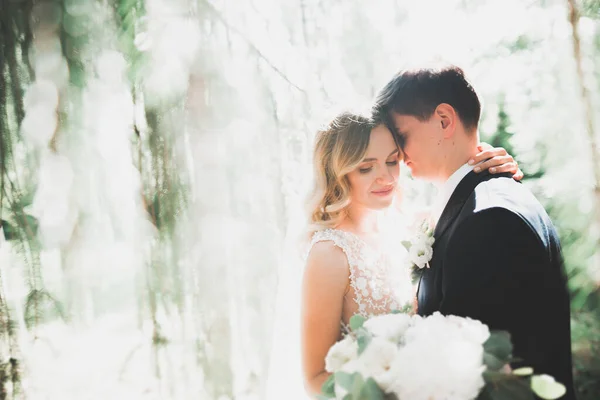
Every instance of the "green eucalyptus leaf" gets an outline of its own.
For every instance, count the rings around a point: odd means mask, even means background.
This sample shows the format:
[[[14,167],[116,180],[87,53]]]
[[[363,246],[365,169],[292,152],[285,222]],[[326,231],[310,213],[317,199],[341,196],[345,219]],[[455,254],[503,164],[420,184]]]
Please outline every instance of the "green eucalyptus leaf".
[[[479,395],[478,400],[486,400],[490,399],[495,400],[534,400],[533,394],[529,386],[527,379],[522,379],[513,375],[494,372],[486,372],[484,375],[484,380],[486,381],[486,385],[480,396]]]
[[[335,396],[335,377],[332,373],[329,377],[323,384],[321,388],[322,395],[329,396],[329,398],[334,398]]]
[[[366,320],[365,316],[360,315],[356,314],[350,318],[349,324],[352,331],[356,331],[361,328]]]
[[[353,381],[351,393],[352,397],[353,400],[363,400],[362,393],[363,387],[365,383],[363,377],[358,373],[354,373],[353,376]]]
[[[382,390],[377,384],[373,378],[369,377],[365,382],[362,389],[361,394],[361,399],[376,400],[385,400],[385,394]]]
[[[417,284],[419,281],[423,273],[423,270],[415,266],[414,265],[411,269],[411,281],[413,284]]]
[[[543,399],[548,400],[552,400],[557,399],[561,397],[566,393],[566,389],[564,385],[558,382],[552,377],[548,375],[536,375],[531,378],[531,388],[536,395]]]
[[[499,371],[507,364],[495,356],[493,354],[485,353],[484,352],[484,357],[483,361],[485,366],[491,371]]]
[[[492,388],[492,386],[487,386],[483,388],[477,397],[476,400],[494,400],[493,396],[491,392]]]
[[[336,383],[342,388],[350,392],[352,390],[354,378],[354,375],[346,372],[340,371],[339,371],[334,374],[335,378],[334,377]]]
[[[360,335],[357,340],[358,346],[358,354],[359,356],[364,352],[371,341],[372,337],[368,334],[367,333]]]
[[[487,367],[493,370],[498,370],[510,361],[512,353],[512,345],[509,332],[504,331],[493,331],[488,339],[484,344],[484,362]]]
[[[533,368],[529,367],[524,367],[516,369],[512,372],[513,375],[522,376],[527,376],[532,375],[534,371]]]

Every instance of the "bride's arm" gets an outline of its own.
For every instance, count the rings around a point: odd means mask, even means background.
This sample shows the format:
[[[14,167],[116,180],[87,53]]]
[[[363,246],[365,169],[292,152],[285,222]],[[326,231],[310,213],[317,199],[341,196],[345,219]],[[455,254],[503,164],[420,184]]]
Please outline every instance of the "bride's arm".
[[[303,279],[302,294],[302,315],[301,324],[302,358],[305,387],[312,396],[320,393],[322,384],[327,380],[330,374],[325,370],[325,359],[329,349],[340,339],[340,322],[342,318],[343,301],[344,295],[349,283],[349,270],[347,260],[342,250],[330,242],[321,242],[314,245],[309,255]]]

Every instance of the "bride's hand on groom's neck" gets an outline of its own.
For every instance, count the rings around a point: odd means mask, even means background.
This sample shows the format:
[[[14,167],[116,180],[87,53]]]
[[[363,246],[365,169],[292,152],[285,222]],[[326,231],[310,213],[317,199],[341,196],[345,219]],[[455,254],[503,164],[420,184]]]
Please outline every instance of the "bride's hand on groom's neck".
[[[513,179],[519,181],[523,179],[524,174],[520,169],[516,160],[504,148],[500,147],[495,148],[486,143],[482,142],[477,146],[478,153],[470,159],[468,163],[475,166],[474,171],[477,173],[487,170],[493,174],[503,173],[508,172],[513,174]]]

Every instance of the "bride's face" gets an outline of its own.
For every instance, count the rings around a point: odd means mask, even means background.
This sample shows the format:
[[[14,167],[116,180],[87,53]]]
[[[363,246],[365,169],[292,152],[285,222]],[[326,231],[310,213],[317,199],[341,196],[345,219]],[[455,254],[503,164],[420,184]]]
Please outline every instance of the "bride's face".
[[[390,131],[383,125],[379,125],[371,131],[368,148],[364,158],[357,168],[349,173],[348,177],[351,187],[351,204],[359,204],[370,209],[381,209],[389,207],[393,200],[398,180],[399,172],[399,161],[400,153]]]

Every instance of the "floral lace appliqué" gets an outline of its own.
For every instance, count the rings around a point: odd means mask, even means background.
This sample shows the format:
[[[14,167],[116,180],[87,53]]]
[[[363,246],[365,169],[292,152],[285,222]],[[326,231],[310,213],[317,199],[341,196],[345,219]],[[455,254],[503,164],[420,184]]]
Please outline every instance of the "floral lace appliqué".
[[[381,250],[374,249],[357,236],[349,232],[333,229],[328,229],[321,231],[317,231],[313,236],[310,247],[320,241],[332,241],[335,245],[343,250],[348,260],[350,282],[354,300],[358,308],[357,313],[366,317],[388,313],[403,307],[412,300],[412,288],[406,265],[403,261],[405,257],[405,253],[400,243],[390,246],[383,246]]]

